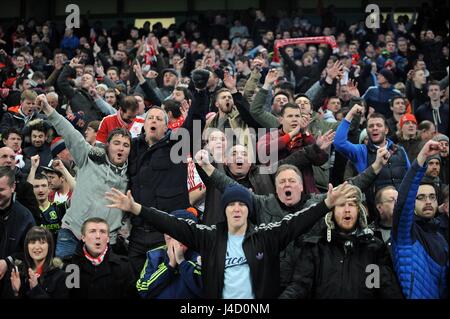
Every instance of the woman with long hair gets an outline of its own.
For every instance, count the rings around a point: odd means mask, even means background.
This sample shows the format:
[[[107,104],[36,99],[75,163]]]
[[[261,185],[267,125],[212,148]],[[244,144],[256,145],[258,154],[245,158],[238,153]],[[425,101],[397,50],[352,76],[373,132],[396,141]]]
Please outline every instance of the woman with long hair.
[[[66,285],[66,274],[62,269],[62,263],[58,258],[54,258],[54,251],[55,247],[53,237],[49,230],[40,226],[34,226],[28,232],[25,238],[24,245],[24,261],[13,269],[11,273],[11,285],[15,297],[36,299],[53,298],[68,298],[69,291]]]

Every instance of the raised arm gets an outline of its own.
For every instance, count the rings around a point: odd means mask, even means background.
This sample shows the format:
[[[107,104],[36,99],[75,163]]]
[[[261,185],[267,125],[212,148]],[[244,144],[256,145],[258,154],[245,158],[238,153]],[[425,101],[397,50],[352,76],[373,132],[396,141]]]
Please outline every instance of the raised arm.
[[[394,209],[392,230],[392,234],[395,241],[399,243],[404,243],[413,240],[411,231],[414,221],[415,202],[419,186],[427,168],[426,162],[429,157],[437,154],[442,150],[440,145],[437,141],[430,140],[425,144],[410,168],[408,170],[400,186],[398,199]]]
[[[34,181],[37,169],[38,169],[40,162],[40,157],[38,154],[31,157],[31,166],[29,174],[27,178],[27,182],[31,184]]]
[[[385,148],[379,148],[377,151],[376,159],[373,164],[363,171],[354,177],[348,180],[348,182],[354,185],[359,187],[363,191],[369,187],[372,186],[374,181],[377,177],[384,165],[386,165],[390,157],[389,151]]]
[[[322,217],[337,205],[348,200],[348,199],[356,197],[356,189],[349,186],[346,182],[333,189],[332,185],[330,183],[326,198],[318,203],[301,210],[295,213],[286,215],[279,223],[272,223],[261,228],[269,233],[271,240],[277,240],[279,245],[277,248],[281,251],[293,240],[307,231]]]
[[[250,112],[250,106],[248,102],[242,95],[242,94],[237,91],[236,84],[237,76],[235,75],[233,76],[228,73],[230,72],[225,72],[223,82],[230,91],[232,95],[234,103],[239,113],[241,118],[248,126],[256,129],[260,126],[257,122],[252,116]]]
[[[65,66],[59,76],[57,80],[57,83],[58,87],[61,91],[68,99],[72,99],[76,92],[74,88],[69,84],[68,77],[70,76],[74,76],[75,74],[75,68],[80,65],[79,63],[79,59],[77,58],[73,58],[70,62],[70,64]]]
[[[75,188],[76,184],[76,180],[70,173],[65,166],[61,160],[53,160],[52,165],[52,166],[54,169],[62,174],[66,180],[69,186],[70,191],[73,191]]]
[[[277,117],[269,112],[265,111],[264,107],[266,103],[268,91],[278,76],[277,70],[270,70],[267,75],[263,86],[258,92],[255,97],[250,107],[250,113],[255,120],[263,127],[268,128],[277,128],[280,124]]]
[[[58,134],[64,138],[65,143],[77,166],[81,168],[87,162],[88,158],[88,154],[90,150],[91,146],[86,142],[83,136],[79,131],[74,128],[70,122],[52,108],[49,104],[45,95],[41,93],[36,99],[36,104],[41,107],[50,122],[55,128]]]
[[[141,67],[139,63],[137,63],[133,66],[133,70],[139,82],[139,85],[148,100],[154,105],[162,106],[161,105],[162,101],[152,87],[148,84],[143,75]]]
[[[360,160],[366,160],[362,158],[362,154],[361,150],[364,146],[360,144],[352,144],[348,139],[348,134],[351,122],[355,114],[363,112],[363,107],[357,104],[355,104],[346,116],[344,120],[342,120],[338,127],[336,131],[336,135],[334,140],[334,144],[337,150],[345,155],[349,159],[354,163]]]
[[[169,235],[195,251],[200,252],[204,251],[205,246],[212,241],[210,241],[211,234],[215,231],[215,227],[208,227],[204,225],[197,225],[194,221],[190,220],[179,219],[167,213],[152,207],[144,207],[134,201],[134,200],[129,189],[126,195],[116,189],[112,188],[110,192],[106,192],[105,197],[107,199],[112,203],[106,206],[112,208],[117,208],[123,211],[132,213],[134,215],[142,216],[143,219],[151,224],[158,231]]]
[[[223,173],[218,170],[210,163],[208,151],[204,150],[199,150],[195,156],[195,160],[208,177],[208,182],[207,180],[208,188],[212,186],[216,188],[222,192],[224,192],[227,186],[231,185],[238,184],[237,182]]]

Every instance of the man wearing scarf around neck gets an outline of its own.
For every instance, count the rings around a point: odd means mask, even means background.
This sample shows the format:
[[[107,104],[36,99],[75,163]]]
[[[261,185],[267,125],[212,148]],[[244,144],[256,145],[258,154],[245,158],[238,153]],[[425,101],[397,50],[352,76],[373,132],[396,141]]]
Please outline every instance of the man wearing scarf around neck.
[[[109,244],[109,226],[105,220],[97,217],[86,219],[81,228],[82,239],[74,255],[64,260],[66,265],[75,265],[79,267],[79,287],[75,287],[70,290],[70,298],[95,299],[113,299],[137,297],[134,287],[134,280],[130,264],[127,257],[115,254],[112,250]]]

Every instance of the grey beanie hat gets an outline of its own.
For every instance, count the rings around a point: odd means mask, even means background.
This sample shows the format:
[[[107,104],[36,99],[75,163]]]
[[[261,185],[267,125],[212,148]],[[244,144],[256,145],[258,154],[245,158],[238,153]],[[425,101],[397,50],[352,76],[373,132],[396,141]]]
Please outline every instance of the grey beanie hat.
[[[433,139],[433,140],[438,142],[443,141],[449,142],[449,137],[443,134],[438,134],[434,136]]]

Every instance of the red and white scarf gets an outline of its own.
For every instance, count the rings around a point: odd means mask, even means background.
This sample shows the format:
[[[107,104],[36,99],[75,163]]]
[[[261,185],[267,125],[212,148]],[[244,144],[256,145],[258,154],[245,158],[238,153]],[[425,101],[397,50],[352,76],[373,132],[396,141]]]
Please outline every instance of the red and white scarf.
[[[309,43],[316,44],[327,44],[331,46],[332,48],[336,48],[337,44],[334,38],[330,36],[318,36],[316,37],[309,37],[295,38],[276,40],[274,45],[274,49],[273,62],[280,62],[280,59],[278,50],[279,48],[287,45],[306,44],[311,44]]]
[[[86,249],[86,248],[85,244],[83,247],[83,251],[85,258],[89,260],[92,264],[93,266],[97,266],[101,264],[103,261],[105,256],[108,249],[108,246],[106,246],[105,250],[97,257],[92,257],[88,252]]]

